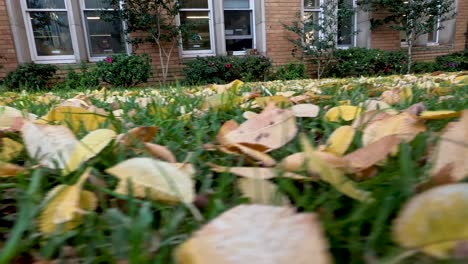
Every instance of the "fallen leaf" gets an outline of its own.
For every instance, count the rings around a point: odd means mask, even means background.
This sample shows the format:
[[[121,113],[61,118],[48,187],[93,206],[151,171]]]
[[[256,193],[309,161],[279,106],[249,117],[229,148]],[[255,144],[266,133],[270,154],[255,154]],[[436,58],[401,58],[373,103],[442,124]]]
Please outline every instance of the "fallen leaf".
[[[124,134],[120,134],[117,138],[117,142],[118,142],[123,145],[128,147],[133,146],[138,143],[145,142],[150,142],[154,138],[156,134],[159,130],[159,128],[155,126],[142,126],[134,128],[133,128],[128,131],[128,132]]]
[[[353,127],[349,126],[341,126],[332,133],[327,140],[326,145],[324,151],[338,155],[343,155],[347,150],[351,144],[354,138],[355,131]]]
[[[15,176],[20,172],[24,171],[25,169],[22,167],[15,164],[9,163],[4,162],[0,161],[0,177],[6,177]]]
[[[278,108],[273,105],[270,105],[261,112],[261,113],[249,120],[243,123],[236,129],[224,135],[222,140],[226,145],[231,144],[242,144],[261,145],[267,148],[267,152],[279,148],[283,146],[294,138],[297,132],[297,128],[295,116],[291,110]]]
[[[315,214],[307,213],[296,214],[293,208],[263,205],[240,205],[222,214],[203,227],[177,249],[175,254],[176,264],[213,264],[230,263],[283,264],[291,263],[300,264],[311,263],[311,256],[313,256],[313,263],[320,264],[332,263],[324,233]]]
[[[281,206],[287,206],[291,204],[288,199],[285,195],[281,194],[276,185],[266,180],[261,179],[249,178],[239,178],[238,181],[238,186],[241,193],[245,197],[249,198],[250,203]]]
[[[115,191],[120,194],[128,195],[129,181],[131,181],[132,192],[132,196],[144,198],[147,194],[150,199],[174,203],[180,202],[189,203],[193,201],[195,196],[193,179],[185,172],[177,168],[174,164],[149,158],[133,158],[122,162],[106,170],[106,172],[120,179],[118,186]]]
[[[419,118],[426,120],[439,119],[443,119],[450,118],[459,117],[461,116],[461,112],[454,111],[448,110],[439,110],[437,111],[423,111],[419,116]]]
[[[245,83],[240,80],[237,80],[237,79],[227,84],[223,85],[214,84],[210,86],[210,88],[218,93],[223,93],[229,90],[234,90],[236,93],[240,86],[241,86]]]
[[[450,258],[457,243],[468,239],[468,227],[465,222],[468,216],[468,183],[461,183],[459,184],[452,184],[436,187],[413,197],[404,205],[393,225],[393,236],[395,241],[402,246],[407,248],[416,249],[438,258]]]
[[[354,120],[351,126],[356,129],[362,129],[366,126],[367,126],[376,121],[382,120],[387,118],[391,116],[393,116],[389,114],[384,112],[382,112],[379,110],[374,110],[370,111],[367,111],[363,113],[357,118]]]
[[[248,178],[263,179],[268,180],[266,179],[271,179],[279,177],[289,178],[299,180],[311,180],[311,178],[307,177],[297,174],[289,172],[284,172],[283,174],[280,170],[273,168],[251,167],[228,167],[220,166],[215,164],[210,163],[208,164],[213,171],[221,173],[227,172],[243,177]]]
[[[7,162],[12,160],[18,156],[24,148],[22,144],[15,141],[9,138],[5,137],[1,138],[0,139],[0,161],[4,161]]]
[[[309,117],[314,118],[312,117],[317,117],[320,111],[320,107],[316,105],[312,104],[298,104],[292,106],[291,109],[296,117]]]
[[[280,162],[279,167],[286,171],[293,172],[308,170],[306,162],[306,156],[304,152],[299,152],[286,157]],[[327,152],[319,151],[315,151],[315,155],[317,155],[323,161],[330,166],[337,169],[344,170],[349,167],[348,161],[341,157]],[[310,175],[314,175],[318,173],[316,170],[307,171]]]
[[[20,119],[25,119],[31,121],[37,120],[37,116],[23,112],[14,108],[6,106],[0,106],[0,130],[9,129],[15,126],[15,123],[17,123],[19,118]]]
[[[340,105],[342,106],[337,106],[330,109],[326,112],[325,117],[326,120],[332,122],[337,122],[341,120],[341,119],[345,121],[350,121],[358,117],[362,110],[360,107],[353,106],[349,105]]]
[[[178,162],[177,161],[175,157],[171,151],[166,147],[158,144],[144,142],[144,146],[149,153],[154,157],[172,163]]]
[[[205,99],[202,104],[201,109],[202,111],[206,111],[210,109],[215,110],[219,110],[226,111],[234,107],[239,105],[242,101],[242,97],[238,96],[235,93],[228,91],[222,93],[213,95],[205,98]]]
[[[258,115],[257,113],[249,111],[247,111],[243,113],[243,117],[248,120],[249,119],[250,119]]]
[[[373,200],[370,192],[364,191],[358,188],[355,183],[344,175],[343,171],[340,170],[331,166],[322,160],[309,142],[303,134],[300,140],[302,145],[304,149],[306,165],[308,171],[313,171],[317,173],[321,180],[328,183],[342,193],[351,198],[361,201],[365,202],[369,202]]]
[[[93,112],[88,110],[84,108],[71,106],[59,106],[52,109],[43,117],[41,121],[50,122],[58,122],[61,124],[69,126],[75,133],[79,131],[82,126],[86,131],[92,131],[104,126],[109,123],[107,116],[100,113]],[[108,128],[113,128],[110,124]]]
[[[390,105],[393,105],[401,103],[409,102],[413,99],[413,95],[411,87],[402,87],[402,88],[387,90],[383,92],[380,98],[382,101]]]
[[[433,165],[430,174],[432,177],[443,172],[448,177],[455,181],[459,181],[468,177],[468,164],[467,160],[468,154],[468,110],[464,110],[462,116],[459,121],[449,123],[442,135],[431,158]],[[450,165],[450,169],[443,169]],[[443,177],[440,174],[439,177]]]
[[[363,106],[359,105],[363,108],[365,108],[365,112],[373,111],[377,111],[385,113],[391,115],[395,115],[399,113],[398,111],[394,109],[388,104],[380,100],[368,99],[361,105]]]
[[[63,225],[63,230],[70,230],[78,226],[80,223],[81,216],[85,213],[85,210],[94,210],[97,206],[97,197],[91,192],[82,190],[83,183],[86,181],[90,174],[90,168],[88,168],[80,177],[78,181],[73,185],[58,185],[49,191],[46,197],[48,201],[45,208],[44,208],[39,217],[39,228],[41,232],[46,235],[50,235],[56,230],[59,225]]]
[[[260,161],[263,166],[267,167],[271,167],[276,165],[276,161],[269,155],[263,152],[255,150],[256,149],[248,147],[240,144],[232,144],[231,146],[236,148],[238,149],[244,154],[258,161]]]
[[[233,120],[229,120],[222,125],[219,130],[216,138],[218,143],[221,145],[229,145],[230,143],[226,138],[225,140],[225,136],[231,132],[237,130],[235,129],[239,128],[239,124],[235,121]]]
[[[287,97],[279,95],[274,95],[276,96],[259,97],[255,98],[255,103],[262,108],[264,108],[273,103],[275,105],[279,107],[285,107],[290,105],[290,101]]]

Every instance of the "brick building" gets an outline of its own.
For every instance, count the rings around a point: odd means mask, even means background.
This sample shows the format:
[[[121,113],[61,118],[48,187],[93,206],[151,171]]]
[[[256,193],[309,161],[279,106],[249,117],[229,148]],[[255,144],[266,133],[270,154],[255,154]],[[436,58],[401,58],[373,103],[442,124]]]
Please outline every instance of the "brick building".
[[[81,62],[94,62],[100,60],[113,53],[129,53],[133,50],[126,42],[121,30],[124,25],[121,21],[107,22],[101,19],[100,14],[105,0],[0,0],[0,62],[3,66],[0,70],[0,79],[19,64],[31,62],[64,65],[75,65]],[[276,66],[293,60],[291,53],[293,46],[288,40],[289,33],[282,24],[288,24],[297,19],[298,15],[312,15],[317,16],[320,12],[319,6],[323,0],[185,0],[179,17],[179,21],[190,20],[197,21],[197,38],[183,39],[171,63],[171,76],[176,77],[184,60],[197,56],[220,55],[241,55],[252,49],[271,58]],[[455,19],[444,22],[444,29],[425,35],[418,39],[418,46],[415,50],[415,58],[421,60],[429,60],[441,55],[465,49],[468,36],[468,0],[456,0],[457,14]],[[355,36],[343,39],[338,44],[344,48],[352,46],[390,50],[403,49],[399,32],[384,27],[370,32],[369,18],[380,15],[358,12],[350,22],[359,33]],[[153,58],[153,70],[158,73],[157,49],[147,44],[136,51],[149,53]],[[355,6],[354,0],[343,0]]]

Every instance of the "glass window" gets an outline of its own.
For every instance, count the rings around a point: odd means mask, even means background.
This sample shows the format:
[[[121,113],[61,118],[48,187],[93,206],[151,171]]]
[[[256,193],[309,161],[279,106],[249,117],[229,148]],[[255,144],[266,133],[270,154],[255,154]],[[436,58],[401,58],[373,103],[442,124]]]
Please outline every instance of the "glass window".
[[[109,7],[109,5],[107,0],[85,0],[85,9],[83,11],[88,41],[88,46],[90,57],[104,57],[110,54],[121,53],[126,53],[125,40],[123,29],[122,21],[116,18],[110,18],[113,16],[107,16],[107,13],[114,12],[104,10]]]
[[[304,0],[304,9],[315,9],[320,8],[320,0]]]
[[[181,23],[185,24],[190,25],[190,30],[182,36],[182,45],[184,50],[207,50],[211,49],[210,31],[209,20],[209,12],[205,11],[188,11],[180,13],[180,18]]]
[[[45,55],[49,59],[53,56],[53,60],[60,59],[70,59],[74,60],[74,52],[70,28],[67,8],[64,0],[26,0],[26,15],[25,17],[28,29],[28,37],[30,41],[31,48],[34,50],[33,55],[33,60],[46,60]]]
[[[27,0],[27,7],[33,9],[66,9],[64,0]]]
[[[224,13],[225,31],[226,49],[228,53],[231,53],[243,51],[254,48],[253,25],[253,13],[251,8],[250,10],[250,0],[224,0]]]
[[[208,1],[206,0],[182,0],[180,1],[181,5],[181,8],[184,9],[208,9]]]
[[[338,11],[338,19],[337,44],[340,46],[349,46],[353,45],[354,20],[353,7],[353,0],[340,0],[338,6],[339,10]]]

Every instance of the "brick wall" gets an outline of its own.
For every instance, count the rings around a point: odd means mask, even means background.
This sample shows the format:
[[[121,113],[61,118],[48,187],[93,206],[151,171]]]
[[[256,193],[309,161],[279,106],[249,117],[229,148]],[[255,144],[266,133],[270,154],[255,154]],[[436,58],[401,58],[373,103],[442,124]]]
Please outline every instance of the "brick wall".
[[[272,59],[274,65],[279,65],[287,63],[295,59],[291,56],[291,52],[294,46],[287,38],[295,38],[295,35],[284,28],[283,24],[290,24],[297,19],[297,15],[301,8],[301,0],[265,0],[265,10],[266,32],[266,44],[267,48],[266,55]]]
[[[5,0],[0,0],[0,61],[0,79],[4,78],[8,72],[14,70],[17,65],[17,58],[11,30],[5,2]]]
[[[468,39],[467,41],[468,36],[464,35],[468,33],[468,1],[466,0],[458,0],[457,15],[456,22],[455,43],[455,50],[460,51],[458,50],[463,50],[468,47],[467,46],[466,47]]]

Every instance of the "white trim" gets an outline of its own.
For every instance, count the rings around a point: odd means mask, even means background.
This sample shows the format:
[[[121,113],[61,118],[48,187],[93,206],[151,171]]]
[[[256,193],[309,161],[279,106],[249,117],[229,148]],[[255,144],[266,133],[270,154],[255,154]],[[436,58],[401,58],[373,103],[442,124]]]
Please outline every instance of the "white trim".
[[[86,20],[85,12],[88,11],[99,11],[102,9],[96,8],[86,8],[85,1],[86,0],[80,0],[79,2],[80,12],[82,19],[81,23],[82,23],[86,48],[87,57],[90,62],[96,62],[104,60],[107,56],[92,56],[91,54],[91,50],[87,23]],[[122,25],[122,34],[124,38],[125,54],[129,54],[131,50],[130,44],[127,41],[127,37],[124,33],[125,29],[126,29],[126,25],[125,21],[121,21]],[[120,8],[122,8],[123,1],[119,1]],[[113,11],[113,9],[106,9],[106,11]],[[115,54],[117,53],[112,53]]]
[[[184,8],[180,9],[179,15],[176,17],[176,21],[177,25],[181,25],[180,16],[180,12],[208,12],[209,27],[210,41],[210,50],[183,50],[183,43],[182,36],[180,36],[179,41],[180,42],[179,49],[179,53],[181,58],[191,58],[199,56],[215,56],[215,40],[213,12],[213,7],[212,0],[206,0],[208,3],[208,8]]]
[[[65,9],[28,9],[27,6],[26,0],[21,0],[20,2],[23,15],[26,32],[31,55],[32,61],[38,63],[77,63],[79,56],[79,50],[77,44],[77,38],[75,26],[73,13],[71,9],[71,5],[70,0],[64,0],[65,5]],[[38,56],[37,49],[35,43],[34,33],[32,27],[30,12],[64,12],[67,14],[68,24],[73,52],[73,55],[51,56]]]

